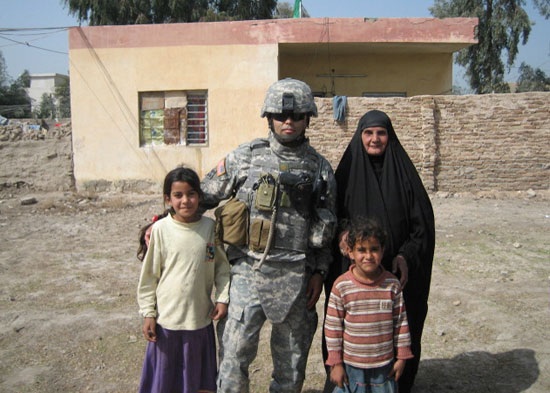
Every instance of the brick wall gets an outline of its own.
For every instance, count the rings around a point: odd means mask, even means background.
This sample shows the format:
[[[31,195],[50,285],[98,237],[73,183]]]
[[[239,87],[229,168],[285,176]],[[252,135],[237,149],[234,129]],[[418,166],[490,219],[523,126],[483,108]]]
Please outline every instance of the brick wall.
[[[320,117],[312,119],[308,132],[312,145],[329,160],[335,170],[343,152],[355,131],[358,120],[367,110],[376,109],[384,111],[390,116],[396,132],[402,144],[415,164],[427,189],[432,192],[492,191],[547,190],[550,186],[550,93],[533,93],[451,96],[418,96],[407,98],[363,98],[351,97],[347,99],[346,120],[340,124],[333,119],[332,98],[316,99]]]

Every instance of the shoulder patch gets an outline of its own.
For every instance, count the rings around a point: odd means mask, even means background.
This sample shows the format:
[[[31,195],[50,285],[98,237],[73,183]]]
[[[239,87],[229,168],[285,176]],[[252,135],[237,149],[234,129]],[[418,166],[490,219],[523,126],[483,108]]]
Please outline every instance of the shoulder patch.
[[[225,159],[225,157],[218,162],[216,169],[216,174],[218,177],[226,174]]]

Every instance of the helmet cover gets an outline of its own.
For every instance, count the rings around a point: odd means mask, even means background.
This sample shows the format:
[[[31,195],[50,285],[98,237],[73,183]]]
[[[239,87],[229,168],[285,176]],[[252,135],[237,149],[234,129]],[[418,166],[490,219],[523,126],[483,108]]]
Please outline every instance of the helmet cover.
[[[305,82],[290,78],[286,78],[276,82],[269,87],[265,98],[261,113],[261,117],[265,117],[269,113],[281,113],[285,112],[302,113],[306,113],[313,116],[317,116],[317,108],[310,88]]]

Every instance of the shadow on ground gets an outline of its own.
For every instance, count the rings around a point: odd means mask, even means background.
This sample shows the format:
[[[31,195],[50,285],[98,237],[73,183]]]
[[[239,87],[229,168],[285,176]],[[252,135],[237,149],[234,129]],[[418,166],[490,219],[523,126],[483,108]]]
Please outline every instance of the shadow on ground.
[[[496,354],[479,351],[463,353],[451,359],[431,359],[421,361],[420,367],[413,393],[470,393],[474,392],[493,393],[516,393],[523,392],[536,382],[540,374],[534,351],[530,349],[517,349],[508,352]],[[306,390],[302,393],[321,393],[321,390]]]
[[[414,391],[420,393],[442,393],[446,392],[459,393],[465,392],[504,393],[516,393],[523,392],[536,382],[540,374],[538,364],[535,358],[535,351],[528,349],[516,349],[508,352],[494,354],[480,351],[468,352],[458,355],[451,359],[431,359],[421,361]]]

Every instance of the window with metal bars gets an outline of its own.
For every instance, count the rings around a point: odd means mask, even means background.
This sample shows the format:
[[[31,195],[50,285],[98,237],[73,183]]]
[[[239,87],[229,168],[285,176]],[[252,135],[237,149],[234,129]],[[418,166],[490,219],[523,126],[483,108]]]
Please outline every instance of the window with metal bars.
[[[168,145],[205,146],[208,142],[208,103],[206,91],[171,91],[167,92],[143,92],[139,94],[140,108],[140,146]]]

